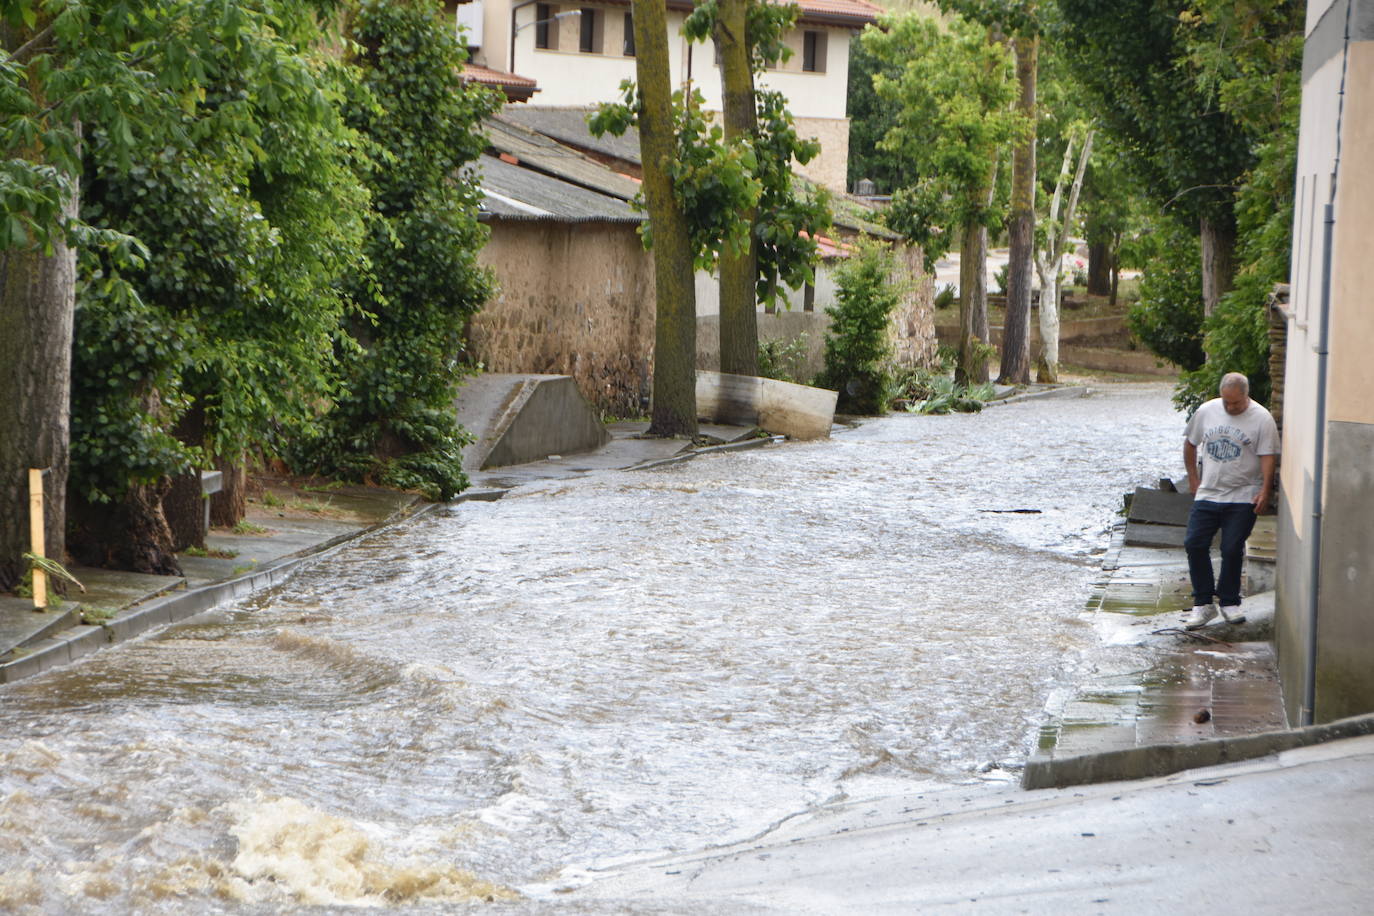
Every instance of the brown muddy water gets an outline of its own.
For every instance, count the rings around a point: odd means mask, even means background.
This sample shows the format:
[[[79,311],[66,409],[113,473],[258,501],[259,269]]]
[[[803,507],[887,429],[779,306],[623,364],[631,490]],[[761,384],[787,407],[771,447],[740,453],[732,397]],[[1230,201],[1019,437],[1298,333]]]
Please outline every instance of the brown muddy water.
[[[791,814],[832,799],[1010,778],[1033,747],[1047,696],[1074,678],[1077,659],[1095,637],[1081,613],[1123,491],[1178,472],[1182,423],[1164,386],[1107,386],[1088,397],[1032,401],[956,417],[892,416],[824,441],[706,457],[656,471],[615,473],[521,488],[498,502],[454,505],[321,558],[279,589],[0,691],[0,910],[49,913],[331,912],[357,906],[404,906],[427,912],[505,911],[590,912],[571,889],[614,861],[744,839]],[[678,912],[643,903],[595,912]]]

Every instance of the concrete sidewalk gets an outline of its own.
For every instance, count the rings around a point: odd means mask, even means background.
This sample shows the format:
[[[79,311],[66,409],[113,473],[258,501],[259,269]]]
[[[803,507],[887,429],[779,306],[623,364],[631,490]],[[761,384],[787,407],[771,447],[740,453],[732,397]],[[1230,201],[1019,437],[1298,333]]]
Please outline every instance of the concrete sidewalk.
[[[207,555],[179,554],[183,576],[162,576],[80,567],[71,570],[87,591],[76,591],[58,608],[35,612],[30,600],[0,595],[0,684],[22,679],[139,635],[155,627],[177,622],[264,588],[280,584],[304,562],[342,544],[424,512],[431,506],[415,494],[369,487],[297,488],[284,481],[269,481],[264,499],[251,503],[246,523],[234,531],[215,528],[207,539]],[[577,477],[608,470],[645,469],[714,452],[770,445],[782,440],[744,427],[703,425],[697,442],[644,437],[648,422],[613,423],[609,443],[595,451],[469,474],[473,485],[453,501],[497,499],[516,486],[541,480]]]
[[[758,840],[690,855],[673,856],[616,868],[574,895],[636,908],[646,900],[682,908],[698,901],[712,912],[772,912],[794,914],[902,914],[940,911],[1004,913],[1364,913],[1371,907],[1368,851],[1374,841],[1374,735],[1330,742],[1247,762],[1140,781],[1028,792],[980,787],[858,801],[822,808],[795,818]]]
[[[1286,724],[1272,640],[1274,593],[1264,592],[1244,599],[1245,624],[1227,625],[1218,617],[1211,625],[1192,633],[1183,630],[1184,609],[1192,604],[1186,558],[1181,549],[1125,546],[1120,529],[1116,530],[1101,573],[1084,613],[1098,634],[1097,644],[1078,662],[1075,683],[1051,697],[1035,754],[1026,767],[1027,788],[1066,784],[1081,767],[1053,763],[1077,757],[1161,745],[1189,744],[1283,729]],[[1163,775],[1138,761],[1138,770],[1099,771],[1098,778]],[[1263,527],[1273,528],[1270,516]]]

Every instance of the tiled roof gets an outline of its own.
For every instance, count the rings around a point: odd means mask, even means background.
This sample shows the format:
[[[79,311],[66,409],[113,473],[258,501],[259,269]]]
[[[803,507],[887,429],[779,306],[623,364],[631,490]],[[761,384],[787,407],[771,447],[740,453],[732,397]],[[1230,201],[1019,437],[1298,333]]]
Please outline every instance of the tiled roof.
[[[565,144],[629,163],[639,164],[640,154],[637,131],[632,128],[619,138],[609,134],[596,138],[589,130],[586,119],[593,109],[586,107],[542,107],[531,105],[508,106],[501,114],[502,119],[516,123]]]
[[[475,165],[484,197],[481,207],[483,214],[496,219],[531,221],[545,220],[555,222],[606,222],[638,224],[645,218],[624,200],[594,191],[489,155],[483,155]]]
[[[882,7],[864,0],[796,0],[801,10],[800,20],[821,24],[842,25],[858,28],[875,21],[884,11]],[[692,0],[668,0],[668,7],[678,10],[690,10],[694,5]]]
[[[548,137],[508,120],[503,115],[495,115],[484,122],[490,147],[497,152],[507,154],[522,165],[598,192],[625,200],[633,199],[639,191],[639,183]]]
[[[508,99],[512,101],[523,101],[529,99],[537,90],[537,82],[533,79],[492,69],[471,63],[465,63],[463,69],[463,79],[467,81],[500,88],[506,93]]]

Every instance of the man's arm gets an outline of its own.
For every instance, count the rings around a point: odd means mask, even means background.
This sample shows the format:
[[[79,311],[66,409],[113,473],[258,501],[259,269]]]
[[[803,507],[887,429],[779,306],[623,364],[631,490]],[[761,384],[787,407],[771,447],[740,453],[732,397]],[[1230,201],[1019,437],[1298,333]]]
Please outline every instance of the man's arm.
[[[1197,447],[1190,441],[1185,439],[1183,450],[1183,456],[1189,482],[1189,492],[1195,494],[1200,484],[1200,477],[1197,464]]]
[[[1272,496],[1272,489],[1275,472],[1277,456],[1273,454],[1259,455],[1262,480],[1261,488],[1254,501],[1255,511],[1259,513],[1266,511]]]

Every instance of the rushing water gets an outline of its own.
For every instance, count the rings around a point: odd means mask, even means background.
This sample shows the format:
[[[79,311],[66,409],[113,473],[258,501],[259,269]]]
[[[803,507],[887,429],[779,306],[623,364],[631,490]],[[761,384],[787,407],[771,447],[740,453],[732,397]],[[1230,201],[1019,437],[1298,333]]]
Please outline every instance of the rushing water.
[[[1085,398],[1031,401],[958,417],[891,416],[820,442],[706,457],[657,471],[613,473],[519,489],[500,501],[446,507],[317,560],[280,589],[0,691],[0,908],[51,912],[272,912],[296,906],[406,903],[450,909],[519,892],[541,911],[581,910],[562,890],[596,863],[744,838],[784,816],[833,798],[957,781],[1007,778],[1001,766],[1025,759],[1049,691],[1066,680],[1093,635],[1080,613],[1123,490],[1177,472],[1181,423],[1163,386],[1115,386]]]

